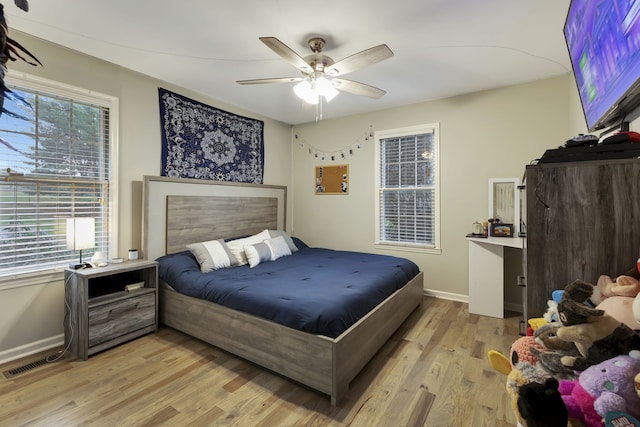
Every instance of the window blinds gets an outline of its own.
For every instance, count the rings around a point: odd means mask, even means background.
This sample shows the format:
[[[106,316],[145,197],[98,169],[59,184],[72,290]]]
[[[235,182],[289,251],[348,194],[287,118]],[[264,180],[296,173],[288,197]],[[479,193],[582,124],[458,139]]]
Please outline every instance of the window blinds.
[[[0,164],[5,177],[0,183],[0,275],[65,265],[78,258],[78,254],[66,247],[66,219],[74,217],[95,217],[96,248],[82,253],[89,258],[94,251],[108,252],[109,234],[109,133],[109,108],[27,89],[12,87],[13,95],[5,101],[5,108],[15,114],[3,114],[0,118]]]
[[[433,246],[435,237],[434,229],[435,219],[435,178],[434,133],[424,133],[420,134],[380,139],[380,180],[379,184],[380,222],[380,235],[381,241]]]

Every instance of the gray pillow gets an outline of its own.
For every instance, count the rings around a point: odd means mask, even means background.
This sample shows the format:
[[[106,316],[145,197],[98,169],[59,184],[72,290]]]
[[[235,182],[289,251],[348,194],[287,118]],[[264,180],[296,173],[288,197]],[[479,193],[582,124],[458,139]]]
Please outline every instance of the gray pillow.
[[[250,268],[254,267],[265,261],[270,261],[272,257],[272,254],[269,246],[266,243],[262,242],[251,245],[244,245],[244,252],[248,261]]]
[[[193,254],[200,264],[201,272],[206,272],[223,268],[234,266],[238,264],[236,257],[232,254],[224,240],[220,239],[191,244],[186,246],[189,251]]]
[[[297,252],[298,250],[292,239],[285,231],[279,230],[268,230],[269,234],[270,234],[271,238],[279,237],[280,236],[284,237],[285,240],[291,252]]]

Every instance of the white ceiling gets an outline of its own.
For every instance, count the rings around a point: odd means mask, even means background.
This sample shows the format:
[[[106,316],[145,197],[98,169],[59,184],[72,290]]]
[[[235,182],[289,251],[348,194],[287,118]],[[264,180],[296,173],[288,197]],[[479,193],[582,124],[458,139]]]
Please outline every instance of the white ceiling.
[[[322,36],[328,41],[323,53],[337,60],[384,42],[395,54],[392,58],[343,76],[386,90],[387,94],[378,100],[342,93],[322,109],[325,119],[448,97],[560,75],[571,71],[563,37],[562,28],[570,0],[327,0],[315,2],[295,0],[30,0],[27,14],[6,0],[5,11],[9,27],[154,77],[253,112],[290,124],[310,123],[316,119],[315,107],[304,106],[292,91],[293,83],[244,86],[236,84],[235,80],[280,77],[299,77],[300,73],[257,39],[262,36],[275,36],[302,56],[311,53],[306,42],[312,36]]]

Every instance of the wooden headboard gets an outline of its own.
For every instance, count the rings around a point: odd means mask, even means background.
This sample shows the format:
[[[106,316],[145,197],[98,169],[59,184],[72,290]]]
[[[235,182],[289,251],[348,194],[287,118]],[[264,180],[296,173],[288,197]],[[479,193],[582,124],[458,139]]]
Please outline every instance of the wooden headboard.
[[[165,254],[184,250],[185,244],[221,238],[237,237],[254,234],[267,228],[286,230],[286,207],[287,187],[280,186],[208,181],[193,179],[179,179],[163,177],[145,176],[143,184],[143,206],[142,251],[145,258],[153,260]]]

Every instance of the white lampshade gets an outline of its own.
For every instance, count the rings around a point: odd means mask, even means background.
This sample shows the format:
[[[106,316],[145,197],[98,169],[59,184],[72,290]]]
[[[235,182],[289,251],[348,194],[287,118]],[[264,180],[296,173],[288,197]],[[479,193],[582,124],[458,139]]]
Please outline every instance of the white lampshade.
[[[315,88],[317,93],[325,98],[326,101],[329,102],[339,93],[338,91],[328,79],[324,77],[318,77],[315,82]]]
[[[297,96],[306,102],[310,104],[314,104],[314,105],[318,103],[318,94],[309,80],[305,79],[300,82],[294,86],[294,91]]]
[[[94,248],[95,246],[95,218],[67,218],[67,231],[66,236],[67,244],[67,248],[71,250],[80,250]]]
[[[309,104],[315,105],[319,103],[320,97],[323,97],[329,103],[339,92],[335,87],[332,82],[321,73],[315,73],[315,74],[304,79],[294,86],[294,91],[297,96]]]

